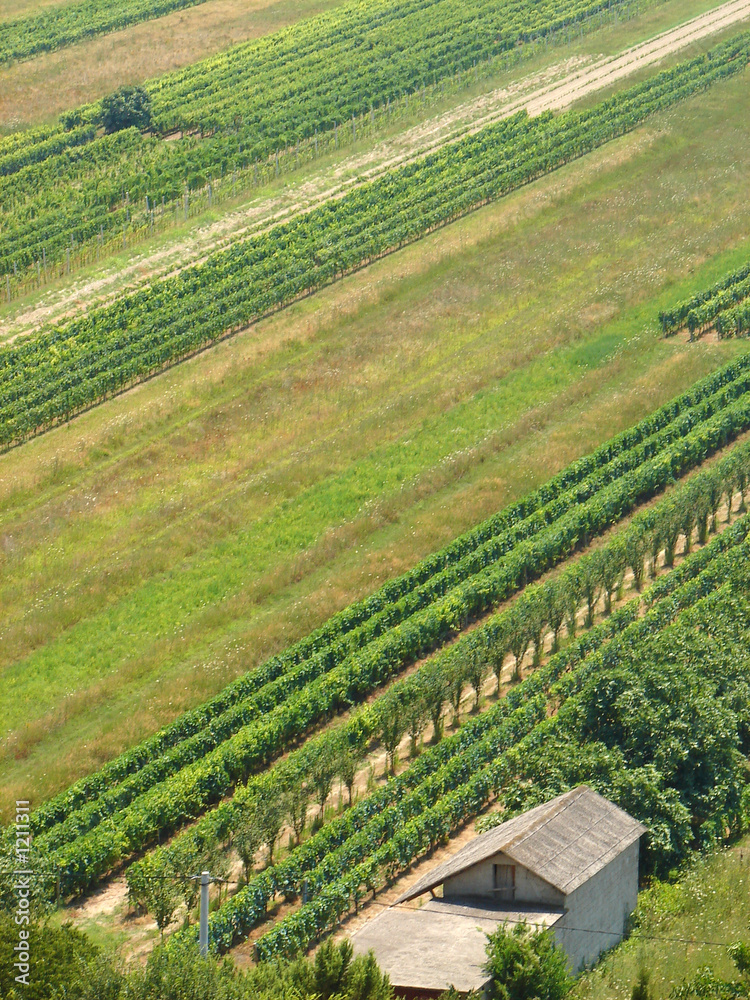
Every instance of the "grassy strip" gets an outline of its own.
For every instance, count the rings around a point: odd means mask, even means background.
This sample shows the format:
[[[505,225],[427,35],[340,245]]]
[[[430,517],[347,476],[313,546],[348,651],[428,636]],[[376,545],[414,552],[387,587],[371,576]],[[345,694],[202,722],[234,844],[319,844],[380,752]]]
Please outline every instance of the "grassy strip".
[[[142,793],[132,798],[104,824],[79,837],[76,817],[38,838],[38,848],[57,847],[50,853],[54,864],[66,872],[72,891],[83,891],[103,876],[111,867],[201,812],[250,772],[260,768],[312,726],[330,714],[365,698],[372,690],[396,676],[410,660],[424,655],[472,618],[479,615],[571,552],[582,534],[592,536],[617,521],[637,503],[653,495],[677,474],[695,465],[750,422],[750,400],[740,399],[669,448],[606,487],[500,562],[459,587],[440,602],[397,627],[358,654],[345,658],[339,666],[318,677],[302,667],[300,691],[292,694],[284,677],[272,687],[275,701],[244,706],[244,718],[257,717],[194,763],[196,749],[203,748],[199,739],[176,748],[177,761],[187,765],[153,787],[149,770],[134,779],[130,787]],[[117,790],[111,804],[118,806]]]
[[[55,330],[0,349],[0,441],[8,445],[73,414],[215,340],[400,246],[632,129],[652,114],[745,68],[750,50],[750,35],[746,34],[711,51],[708,55],[683,63],[587,111],[541,116],[530,122],[521,114],[353,192],[333,206],[327,205],[212,257],[202,264]]]
[[[515,545],[529,539],[602,489],[690,432],[695,427],[743,397],[750,385],[750,355],[731,362],[646,418],[565,469],[535,491],[483,522],[397,579],[388,582],[373,595],[345,609],[307,637],[227,687],[207,704],[188,713],[147,741],[110,762],[94,775],[86,777],[34,811],[31,822],[35,835],[66,820],[70,827],[75,821],[74,816],[89,800],[106,815],[106,795],[115,797],[122,782],[147,767],[165,769],[170,749],[206,731],[213,740],[224,738],[244,722],[235,710],[271,684],[317,660],[314,672],[332,668],[344,658],[415,613],[433,598],[438,599],[462,580],[481,571],[497,559],[508,555]],[[721,436],[730,439],[742,422],[723,429]],[[582,524],[583,538],[597,530],[593,522]],[[196,749],[201,757],[209,747],[204,741]],[[266,694],[263,711],[269,706]]]
[[[343,123],[351,134],[371,126],[376,107],[387,120],[401,95],[454,83],[455,78],[513,55],[520,42],[555,36],[588,20],[597,28],[603,17],[654,5],[659,0],[576,0],[511,3],[473,0],[468,5],[452,0],[378,0],[370,4],[353,2],[150,83],[154,128],[162,134],[178,129],[201,133],[167,143],[132,128],[111,136],[95,137],[82,148],[72,141],[68,148],[59,128],[28,133],[28,142],[0,142],[0,174],[23,173],[0,184],[0,203],[5,217],[0,240],[0,273],[58,262],[77,246],[134,229],[153,229],[154,211],[170,214],[188,192],[203,190],[214,178],[257,172],[273,154],[306,140],[317,152],[319,132],[323,147],[339,148]],[[98,123],[102,111],[98,105],[70,112],[61,117],[70,134]],[[39,17],[70,19],[77,5],[65,5]],[[117,0],[116,6],[145,7],[145,0]],[[3,32],[0,24],[0,59]]]

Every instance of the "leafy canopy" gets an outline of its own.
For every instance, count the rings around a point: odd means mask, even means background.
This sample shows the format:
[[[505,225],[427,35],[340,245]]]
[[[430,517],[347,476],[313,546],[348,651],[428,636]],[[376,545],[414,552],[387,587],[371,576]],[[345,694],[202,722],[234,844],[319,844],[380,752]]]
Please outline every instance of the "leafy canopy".
[[[573,981],[569,974],[566,957],[563,952],[557,949],[550,933],[544,930],[532,931],[526,923],[519,923],[509,930],[502,926],[488,937],[486,970],[493,977],[489,995],[492,1000],[525,1000],[532,997],[541,1000],[561,1000],[570,991]]]

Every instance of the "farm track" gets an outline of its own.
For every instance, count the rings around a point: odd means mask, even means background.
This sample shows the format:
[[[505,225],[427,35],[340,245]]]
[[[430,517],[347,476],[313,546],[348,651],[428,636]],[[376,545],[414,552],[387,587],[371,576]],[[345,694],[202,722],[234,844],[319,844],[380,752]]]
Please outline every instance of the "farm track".
[[[190,237],[147,255],[137,257],[127,266],[46,294],[42,303],[37,302],[0,325],[0,341],[8,342],[47,323],[60,321],[149,282],[152,278],[173,275],[242,237],[265,231],[325,203],[342,197],[349,191],[524,109],[533,117],[547,110],[559,111],[648,67],[683,48],[750,18],[750,0],[731,0],[720,7],[632,47],[617,56],[605,57],[582,66],[574,59],[528,77],[514,85],[485,94],[379,143],[375,148],[344,158],[331,172],[315,176],[299,186],[264,199],[256,199],[243,209],[226,214],[221,220],[196,230]]]

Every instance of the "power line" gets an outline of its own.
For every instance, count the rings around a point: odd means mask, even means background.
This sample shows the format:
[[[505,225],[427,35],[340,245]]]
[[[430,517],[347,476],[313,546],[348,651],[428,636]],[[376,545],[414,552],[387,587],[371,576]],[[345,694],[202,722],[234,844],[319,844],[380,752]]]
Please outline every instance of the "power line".
[[[20,877],[43,880],[54,879],[75,879],[75,874],[66,871],[52,872],[35,872],[23,869],[19,869],[15,871],[0,871],[0,879],[12,880]],[[184,882],[201,878],[201,874],[189,875],[174,874],[160,875],[153,874],[138,876],[142,881],[175,881]],[[212,876],[212,882],[218,882],[228,885],[238,885],[247,883],[236,880],[225,879],[217,876]],[[106,878],[107,885],[116,882],[127,882],[127,876],[122,875]]]
[[[730,948],[737,941],[709,941],[699,938],[674,937],[637,932],[627,936],[628,940],[651,941],[668,944],[702,945],[709,948]],[[18,872],[0,871],[0,878],[12,879],[20,877],[42,879],[54,879],[75,878],[70,872],[36,872],[20,870]],[[378,899],[367,900],[363,907],[378,906],[385,910],[398,908],[428,915],[436,911],[419,906],[408,906],[404,904],[382,903]],[[140,877],[145,881],[160,882],[187,882],[200,881],[201,875],[180,875],[176,873],[172,875],[144,875]],[[622,937],[617,931],[604,931],[597,927],[566,927],[561,930],[578,932],[584,934],[600,934],[605,937]],[[509,924],[521,924],[530,922],[521,918],[499,916],[503,911],[495,911],[498,915],[498,923]],[[210,882],[217,882],[223,885],[244,885],[247,883],[234,879],[228,879],[211,876]],[[127,882],[126,875],[115,875],[108,882]],[[531,922],[531,927],[547,926]]]
[[[646,940],[664,943],[674,943],[726,948],[734,945],[737,941],[713,941],[703,939],[656,935],[641,933],[629,934],[628,939]],[[68,879],[76,877],[68,872],[36,872],[21,870],[17,872],[0,871],[0,879],[14,879],[19,877],[39,879]],[[171,875],[144,875],[140,877],[143,881],[170,881],[177,882],[200,881],[202,874],[184,875],[175,873]],[[563,930],[614,937],[620,937],[619,932],[601,930],[600,928],[567,926]],[[211,876],[210,882],[229,886],[246,885],[246,881],[221,878],[217,876]],[[363,904],[363,910],[367,907],[372,906],[388,909],[395,909],[397,904],[381,902],[375,898]],[[507,924],[519,924],[529,922],[521,918],[498,917],[498,921]],[[398,904],[399,908],[427,914],[434,911],[427,910],[423,907]],[[128,882],[125,875],[111,877],[107,882]],[[538,923],[531,926],[544,926]],[[494,911],[499,914],[503,911]]]

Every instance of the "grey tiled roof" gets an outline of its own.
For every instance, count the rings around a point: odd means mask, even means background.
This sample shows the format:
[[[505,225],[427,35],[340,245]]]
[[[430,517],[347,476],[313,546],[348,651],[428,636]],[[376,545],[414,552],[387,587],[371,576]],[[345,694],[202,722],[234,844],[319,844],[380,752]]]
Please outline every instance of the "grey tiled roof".
[[[448,878],[500,853],[504,854],[565,894],[569,894],[604,867],[645,832],[646,828],[621,809],[586,786],[581,786],[479,835],[454,856],[436,867],[399,898],[398,902],[412,899],[441,884]]]

